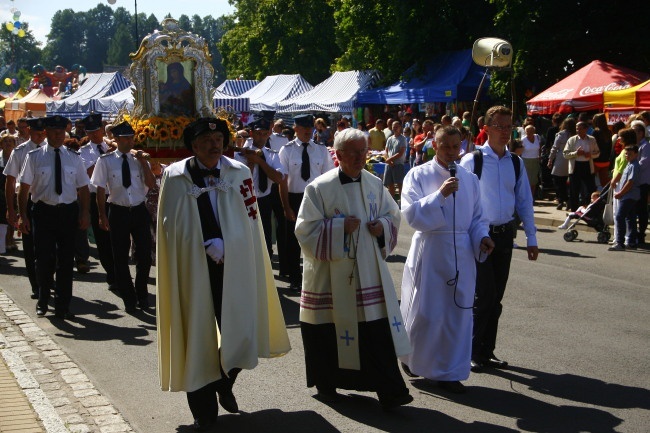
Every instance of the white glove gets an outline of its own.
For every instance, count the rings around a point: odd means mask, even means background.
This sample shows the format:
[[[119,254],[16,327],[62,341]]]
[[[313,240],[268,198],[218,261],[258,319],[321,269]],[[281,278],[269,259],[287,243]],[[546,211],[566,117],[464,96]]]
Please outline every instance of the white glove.
[[[206,248],[206,253],[215,263],[219,264],[223,263],[224,259],[224,244],[223,239],[219,238],[213,238],[204,242],[205,250]]]

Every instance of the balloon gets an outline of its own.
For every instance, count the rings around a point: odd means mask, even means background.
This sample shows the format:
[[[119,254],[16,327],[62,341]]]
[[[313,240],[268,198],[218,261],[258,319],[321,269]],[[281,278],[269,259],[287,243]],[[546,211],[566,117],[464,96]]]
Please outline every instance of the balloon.
[[[15,8],[11,8],[10,12],[13,13],[17,12],[19,10],[17,9],[14,7]]]
[[[17,82],[18,81],[14,78],[11,79],[11,84],[15,85]]]
[[[14,28],[14,24],[11,22],[7,22],[5,25],[7,30],[10,31],[12,31]]]
[[[107,0],[109,4],[113,5],[114,4],[116,3],[116,0]]]
[[[9,78],[5,78],[4,82],[7,86],[11,85],[11,79]]]
[[[22,38],[23,37],[26,35],[25,30],[21,29],[18,32],[18,36]]]
[[[15,21],[14,24],[14,28],[19,29],[21,28],[22,24],[20,21]]]
[[[21,16],[21,12],[18,10],[17,10],[12,13],[14,13],[14,17],[19,17]]]
[[[12,34],[17,35],[19,30],[18,28],[14,27],[12,31]]]

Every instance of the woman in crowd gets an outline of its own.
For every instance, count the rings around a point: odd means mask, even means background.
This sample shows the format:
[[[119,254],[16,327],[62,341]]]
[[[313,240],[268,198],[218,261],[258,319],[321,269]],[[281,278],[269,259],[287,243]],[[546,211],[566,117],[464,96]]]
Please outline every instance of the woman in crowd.
[[[540,165],[540,156],[541,148],[540,137],[536,134],[536,130],[533,125],[529,124],[524,129],[525,134],[521,141],[524,149],[521,156],[524,162],[533,197],[535,197],[535,192],[539,181]]]
[[[612,134],[608,127],[606,118],[604,113],[599,113],[593,116],[592,123],[594,130],[593,135],[597,143],[600,150],[600,155],[594,159],[594,166],[600,182],[600,186],[603,187],[609,183],[610,179],[610,161],[612,150]]]
[[[556,193],[557,203],[558,201],[557,209],[560,210],[565,206],[568,211],[569,205],[567,183],[569,174],[568,161],[564,158],[563,151],[568,138],[576,134],[576,120],[573,118],[567,118],[562,123],[560,130],[556,135],[550,153],[548,167],[550,168]]]
[[[16,138],[12,135],[5,135],[0,140],[0,254],[17,249],[13,236],[13,228],[10,228],[6,217],[7,211],[5,188],[6,177],[3,173],[5,166],[16,144]]]

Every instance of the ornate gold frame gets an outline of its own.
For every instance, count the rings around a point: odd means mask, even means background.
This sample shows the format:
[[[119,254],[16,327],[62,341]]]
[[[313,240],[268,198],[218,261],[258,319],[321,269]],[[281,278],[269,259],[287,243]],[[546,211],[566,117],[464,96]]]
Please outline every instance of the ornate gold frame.
[[[194,68],[192,72],[195,97],[195,114],[200,117],[210,116],[213,112],[212,105],[212,84],[214,73],[206,41],[201,37],[180,29],[178,22],[171,18],[167,18],[162,21],[162,30],[157,30],[144,37],[137,52],[131,55],[132,63],[127,74],[136,87],[134,107],[132,116],[138,118],[146,118],[156,116],[166,116],[166,113],[160,113],[160,107],[159,82],[157,62],[168,64],[176,62],[192,61]]]

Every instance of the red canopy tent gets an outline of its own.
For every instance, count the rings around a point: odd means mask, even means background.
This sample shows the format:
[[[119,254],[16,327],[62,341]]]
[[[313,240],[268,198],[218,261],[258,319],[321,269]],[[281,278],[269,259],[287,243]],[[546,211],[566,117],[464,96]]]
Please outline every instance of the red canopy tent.
[[[614,65],[603,61],[595,60],[526,102],[528,114],[550,115],[556,112],[568,113],[576,111],[603,110],[603,92],[608,91],[625,89],[640,83],[650,78],[649,74]]]

